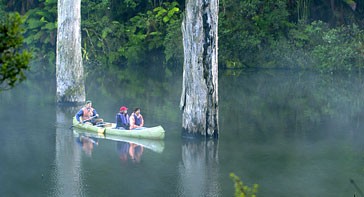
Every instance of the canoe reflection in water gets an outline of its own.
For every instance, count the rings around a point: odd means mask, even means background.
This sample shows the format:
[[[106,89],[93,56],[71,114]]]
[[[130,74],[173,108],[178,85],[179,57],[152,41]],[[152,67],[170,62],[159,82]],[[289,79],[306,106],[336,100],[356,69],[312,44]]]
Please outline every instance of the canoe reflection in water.
[[[120,159],[123,163],[129,161],[127,160],[131,160],[134,163],[138,163],[141,161],[141,157],[144,149],[143,146],[136,144],[128,142],[120,141],[118,141],[116,146],[119,156]]]
[[[135,138],[131,138],[120,136],[107,135],[85,132],[85,131],[74,128],[73,131],[74,136],[78,144],[80,145],[87,155],[91,156],[94,147],[99,144],[98,140],[104,141],[102,140],[115,141],[116,143],[116,149],[120,159],[122,162],[126,162],[130,160],[134,163],[138,163],[141,161],[141,157],[145,148],[154,151],[152,152],[162,153],[164,149],[164,140],[155,140]]]
[[[92,152],[94,147],[94,145],[98,145],[98,143],[97,139],[83,135],[79,135],[76,139],[77,144],[79,144],[82,148],[86,155],[91,157],[92,156]]]

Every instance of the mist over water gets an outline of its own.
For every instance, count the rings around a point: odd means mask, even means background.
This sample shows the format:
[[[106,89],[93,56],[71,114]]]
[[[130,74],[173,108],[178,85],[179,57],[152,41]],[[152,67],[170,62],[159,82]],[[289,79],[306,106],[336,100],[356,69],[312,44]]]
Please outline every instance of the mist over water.
[[[303,72],[264,70],[254,71],[232,70],[220,71],[219,84],[219,101],[220,137],[218,141],[191,141],[181,139],[181,112],[178,107],[181,90],[182,73],[171,77],[157,76],[164,73],[139,74],[127,80],[119,80],[113,75],[87,83],[87,99],[93,100],[93,105],[105,120],[112,121],[121,105],[126,105],[130,109],[140,106],[147,126],[162,124],[167,133],[163,143],[154,144],[161,152],[144,147],[139,163],[122,154],[122,148],[119,141],[89,136],[99,143],[89,147],[79,143],[81,133],[76,133],[70,129],[72,117],[78,108],[60,107],[55,104],[55,88],[43,81],[24,84],[12,90],[0,94],[0,118],[2,125],[0,143],[1,170],[0,181],[1,185],[0,196],[195,196],[234,196],[234,184],[228,174],[234,172],[248,187],[255,183],[259,185],[258,196],[348,196],[359,195],[364,188],[363,128],[363,78],[357,75],[326,75]]]
[[[232,83],[228,92],[234,92],[234,94],[220,94],[220,114],[230,114],[226,116],[221,116],[221,128],[230,128],[231,133],[225,136],[230,142],[223,147],[222,137],[220,141],[220,156],[222,150],[230,149],[234,152],[228,155],[229,161],[233,161],[232,167],[241,164],[239,176],[246,182],[256,183],[260,185],[260,195],[265,196],[339,196],[352,195],[355,190],[349,179],[354,179],[358,182],[363,182],[361,177],[363,144],[361,140],[363,136],[362,125],[363,102],[362,81],[361,76],[337,76],[306,73],[297,73],[289,71],[263,71],[258,72],[245,72],[236,77],[223,77],[220,81],[220,87],[227,83]],[[236,124],[236,127],[227,126]]]

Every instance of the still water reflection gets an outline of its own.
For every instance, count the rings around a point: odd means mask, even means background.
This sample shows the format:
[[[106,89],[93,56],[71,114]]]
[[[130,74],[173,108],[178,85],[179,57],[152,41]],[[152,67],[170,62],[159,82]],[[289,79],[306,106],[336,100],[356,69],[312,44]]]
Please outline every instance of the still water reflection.
[[[179,196],[217,196],[221,193],[221,189],[219,185],[219,177],[218,168],[219,164],[218,157],[218,141],[212,140],[204,141],[184,140],[182,146],[182,160],[178,168],[179,176],[179,188],[178,192]]]
[[[122,104],[132,108],[141,106],[147,126],[162,125],[166,131],[166,138],[161,141],[147,141],[94,135],[71,129],[72,116],[78,111],[79,107],[55,106],[53,92],[42,81],[31,85],[24,84],[10,91],[0,94],[1,147],[0,152],[0,196],[233,196],[234,190],[233,183],[228,174],[233,172],[243,180],[244,184],[250,186],[255,183],[259,185],[258,196],[355,196],[360,196],[364,187],[364,173],[363,112],[364,84],[360,76],[328,76],[309,73],[299,73],[284,71],[243,71],[225,72],[221,71],[219,81],[220,138],[216,141],[181,140],[181,113],[178,108],[181,84],[181,76],[166,78],[140,77],[137,83],[149,84],[141,89],[125,88],[121,91],[114,91],[121,87],[136,87],[133,80],[112,84],[108,78],[101,85],[88,83],[88,99],[93,100],[94,107],[105,120],[112,121]],[[145,91],[149,87],[153,87],[153,91]]]

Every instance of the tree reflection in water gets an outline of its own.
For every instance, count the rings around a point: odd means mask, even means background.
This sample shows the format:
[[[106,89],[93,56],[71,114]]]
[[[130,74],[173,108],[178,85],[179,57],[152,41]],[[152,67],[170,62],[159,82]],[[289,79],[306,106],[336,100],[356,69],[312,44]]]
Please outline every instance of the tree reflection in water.
[[[182,143],[182,162],[179,166],[179,193],[184,196],[217,196],[221,193],[221,189],[218,182],[219,177],[218,174],[219,165],[218,156],[218,140],[207,140],[185,139]]]
[[[79,106],[56,106],[56,120],[55,147],[55,166],[53,171],[52,176],[54,180],[54,186],[50,190],[51,196],[83,196],[84,192],[84,177],[82,177],[81,163],[82,161],[81,151],[74,142],[74,137],[70,131],[69,133],[69,118],[75,113]]]

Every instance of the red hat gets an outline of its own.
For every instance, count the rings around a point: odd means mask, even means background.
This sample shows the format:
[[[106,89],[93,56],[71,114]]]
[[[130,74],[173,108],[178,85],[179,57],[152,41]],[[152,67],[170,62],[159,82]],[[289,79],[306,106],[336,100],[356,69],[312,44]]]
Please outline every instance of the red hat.
[[[123,105],[120,109],[120,111],[128,110],[128,108],[124,106]]]

